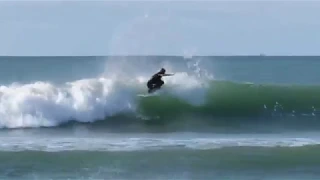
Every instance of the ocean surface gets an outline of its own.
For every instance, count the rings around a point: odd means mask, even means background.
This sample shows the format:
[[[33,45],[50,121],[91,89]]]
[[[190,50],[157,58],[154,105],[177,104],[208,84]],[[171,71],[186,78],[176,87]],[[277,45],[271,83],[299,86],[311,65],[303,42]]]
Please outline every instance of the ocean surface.
[[[212,179],[235,180],[320,180],[320,57],[295,57],[291,56],[273,57],[269,56],[193,57],[165,56],[111,56],[109,57],[0,57],[0,179],[28,180],[33,179],[82,179],[145,180],[207,180]],[[165,85],[152,96],[144,97],[138,95],[147,94],[146,81],[162,67],[166,68],[168,73],[176,73],[171,77],[164,77]]]

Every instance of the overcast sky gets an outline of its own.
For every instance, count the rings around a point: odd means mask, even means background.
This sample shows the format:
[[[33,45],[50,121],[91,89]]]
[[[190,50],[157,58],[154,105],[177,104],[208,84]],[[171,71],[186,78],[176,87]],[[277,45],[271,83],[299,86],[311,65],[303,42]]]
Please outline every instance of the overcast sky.
[[[283,1],[279,2],[271,1],[233,1],[227,2],[207,1],[181,2],[183,1],[143,2],[136,1],[124,2],[98,1],[94,2],[86,1],[0,1],[0,55],[124,55],[241,55],[254,55],[262,53],[268,55],[320,55],[320,1]]]

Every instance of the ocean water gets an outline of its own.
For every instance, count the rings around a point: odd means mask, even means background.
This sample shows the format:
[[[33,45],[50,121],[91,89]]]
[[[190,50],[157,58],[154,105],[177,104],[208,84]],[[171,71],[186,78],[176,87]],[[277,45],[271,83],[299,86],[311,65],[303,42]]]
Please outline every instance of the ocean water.
[[[109,57],[0,57],[0,179],[119,179],[124,180],[159,179],[192,179],[202,180],[214,179],[247,180],[320,179],[320,70],[320,57],[272,57],[268,56],[194,57],[164,56],[111,56]],[[162,67],[166,68],[168,72],[174,72],[174,76],[164,78],[165,84],[154,96],[141,97],[137,94],[146,94],[146,80]]]

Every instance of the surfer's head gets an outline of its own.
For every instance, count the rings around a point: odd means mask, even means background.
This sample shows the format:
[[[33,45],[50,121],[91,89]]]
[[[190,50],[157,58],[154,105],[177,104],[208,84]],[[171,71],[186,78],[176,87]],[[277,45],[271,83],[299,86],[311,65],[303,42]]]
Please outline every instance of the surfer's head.
[[[160,72],[163,73],[165,73],[167,71],[163,68],[161,68]]]

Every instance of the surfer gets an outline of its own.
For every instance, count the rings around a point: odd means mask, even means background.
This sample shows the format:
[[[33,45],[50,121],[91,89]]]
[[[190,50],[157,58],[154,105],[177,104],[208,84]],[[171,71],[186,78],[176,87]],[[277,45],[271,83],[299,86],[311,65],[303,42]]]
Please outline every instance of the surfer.
[[[161,68],[161,70],[152,76],[150,80],[147,82],[148,92],[149,93],[150,93],[156,90],[161,88],[161,87],[164,83],[164,81],[162,79],[163,76],[171,76],[174,74],[165,74],[166,70],[163,68]]]

